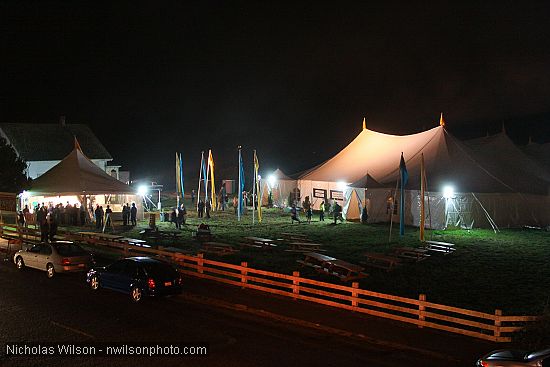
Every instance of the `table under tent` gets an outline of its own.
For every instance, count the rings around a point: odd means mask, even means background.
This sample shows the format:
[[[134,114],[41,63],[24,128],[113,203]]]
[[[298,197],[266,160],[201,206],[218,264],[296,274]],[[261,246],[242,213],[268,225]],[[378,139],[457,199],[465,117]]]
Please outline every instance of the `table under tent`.
[[[104,211],[108,204],[113,212],[112,217],[114,221],[122,217],[122,206],[126,203],[130,204],[135,203],[138,207],[138,218],[142,217],[140,198],[130,186],[109,175],[91,161],[82,151],[79,145],[75,140],[75,148],[62,161],[33,181],[30,190],[23,192],[20,196],[20,207],[24,208],[27,204],[31,211],[38,205],[55,206],[61,203],[64,207],[68,204],[86,208],[86,214],[89,222],[94,220],[93,211],[97,205],[103,206]]]

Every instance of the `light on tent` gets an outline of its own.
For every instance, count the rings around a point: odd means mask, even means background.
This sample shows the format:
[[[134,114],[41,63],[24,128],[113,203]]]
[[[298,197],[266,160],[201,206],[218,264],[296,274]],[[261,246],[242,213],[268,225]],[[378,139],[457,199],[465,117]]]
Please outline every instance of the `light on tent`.
[[[347,183],[343,181],[339,181],[337,184],[338,188],[343,191],[344,190],[347,188]]]
[[[454,187],[449,185],[448,185],[443,187],[443,197],[447,199],[453,198],[454,196]]]
[[[268,181],[270,186],[273,187],[275,186],[277,180],[275,176],[274,175],[270,175],[269,177],[268,175]]]

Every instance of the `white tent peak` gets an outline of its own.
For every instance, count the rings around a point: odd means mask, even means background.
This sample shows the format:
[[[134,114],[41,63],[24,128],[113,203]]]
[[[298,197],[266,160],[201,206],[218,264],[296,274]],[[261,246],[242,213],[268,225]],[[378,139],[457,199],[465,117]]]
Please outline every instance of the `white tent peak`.
[[[33,181],[31,190],[30,191],[35,194],[71,195],[94,194],[133,194],[134,190],[129,186],[109,175],[83,154],[75,138],[75,148],[62,161]]]

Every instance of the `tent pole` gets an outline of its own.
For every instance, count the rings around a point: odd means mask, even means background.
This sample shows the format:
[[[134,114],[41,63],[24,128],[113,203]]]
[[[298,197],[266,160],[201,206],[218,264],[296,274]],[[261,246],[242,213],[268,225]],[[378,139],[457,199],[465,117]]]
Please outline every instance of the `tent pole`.
[[[396,186],[394,194],[392,199],[392,203],[390,211],[390,222],[389,241],[387,242],[391,242],[392,231],[393,219],[393,213],[394,211],[396,194],[398,189],[398,185],[400,180],[400,177],[396,182]]]

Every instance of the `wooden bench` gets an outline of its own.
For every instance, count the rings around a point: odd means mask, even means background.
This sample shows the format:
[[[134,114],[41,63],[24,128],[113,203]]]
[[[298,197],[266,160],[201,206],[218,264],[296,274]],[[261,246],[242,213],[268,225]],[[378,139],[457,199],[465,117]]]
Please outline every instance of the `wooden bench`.
[[[289,244],[290,248],[284,251],[291,252],[297,252],[302,253],[307,252],[311,252],[326,251],[320,248],[323,246],[320,244],[311,243],[307,242],[293,242]]]
[[[394,249],[394,252],[398,257],[406,259],[410,259],[418,262],[424,260],[430,256],[431,255],[427,254],[428,250],[424,248],[401,247],[399,247]]]
[[[320,271],[339,278],[343,282],[345,282],[364,278],[368,276],[368,274],[363,272],[364,268],[361,266],[349,263],[342,260],[334,259],[336,260],[327,261],[324,266]]]
[[[443,253],[446,255],[451,253],[455,251],[454,244],[450,243],[437,241],[433,241],[429,240],[430,241],[425,241],[424,249],[430,251]]]
[[[305,266],[313,268],[317,270],[324,268],[327,262],[337,260],[336,258],[313,252],[309,252],[304,254],[304,260],[296,260],[302,267]]]
[[[391,256],[379,253],[369,253],[364,254],[367,260],[360,263],[368,266],[382,269],[388,272],[392,270],[397,266],[400,265],[400,261],[399,257]]]
[[[277,247],[274,240],[265,238],[255,237],[245,237],[243,238],[244,242],[240,244],[245,247],[258,248],[260,248],[266,250],[271,250]]]

